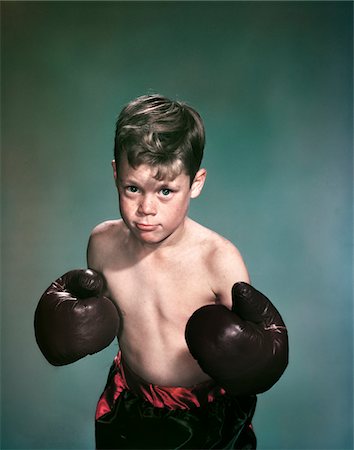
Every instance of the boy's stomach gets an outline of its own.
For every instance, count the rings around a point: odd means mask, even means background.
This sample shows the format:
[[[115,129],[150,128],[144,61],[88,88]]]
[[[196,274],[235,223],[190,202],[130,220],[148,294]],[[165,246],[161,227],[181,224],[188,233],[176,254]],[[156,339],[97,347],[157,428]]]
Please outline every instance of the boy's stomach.
[[[158,334],[152,339],[129,339],[126,332],[121,334],[119,341],[119,346],[124,360],[132,371],[134,372],[146,382],[160,386],[187,387],[192,386],[210,380],[210,377],[202,371],[196,360],[191,356],[184,339],[184,333],[182,338],[175,336],[167,336],[163,340]]]

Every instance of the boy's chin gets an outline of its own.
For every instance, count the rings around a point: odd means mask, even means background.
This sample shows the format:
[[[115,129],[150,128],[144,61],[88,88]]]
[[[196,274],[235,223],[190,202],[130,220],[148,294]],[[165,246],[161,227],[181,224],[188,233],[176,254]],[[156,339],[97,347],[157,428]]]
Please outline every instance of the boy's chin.
[[[142,244],[144,245],[155,246],[166,243],[172,238],[172,235],[167,233],[155,232],[147,232],[134,230],[133,234],[134,234],[135,238]]]
[[[158,242],[164,238],[162,236],[161,238],[161,233],[156,230],[142,230],[135,226],[128,226],[129,230],[133,237],[139,241],[148,243],[151,242],[151,243]]]
[[[149,233],[143,232],[144,233],[135,234],[135,236],[141,243],[149,245],[157,245],[164,242],[168,237],[169,236],[153,235],[153,233]]]

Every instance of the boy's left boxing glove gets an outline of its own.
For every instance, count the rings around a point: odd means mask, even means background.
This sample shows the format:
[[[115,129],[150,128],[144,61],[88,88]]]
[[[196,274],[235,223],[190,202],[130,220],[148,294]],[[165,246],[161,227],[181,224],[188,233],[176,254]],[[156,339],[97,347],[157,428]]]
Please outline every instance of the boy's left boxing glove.
[[[101,274],[90,269],[76,269],[68,272],[52,283],[42,296],[35,311],[34,325],[37,344],[48,362],[56,366],[69,364],[78,360],[89,354],[97,353],[109,345],[117,335],[120,321],[117,309],[110,299],[101,295],[105,287],[105,280]]]
[[[279,313],[269,299],[250,285],[243,282],[234,284],[232,291],[233,306],[231,311],[224,305],[207,305],[196,310],[187,323],[185,334],[187,344],[192,355],[198,362],[201,368],[229,393],[238,396],[259,394],[271,388],[280,378],[288,364],[288,336],[286,327]]]

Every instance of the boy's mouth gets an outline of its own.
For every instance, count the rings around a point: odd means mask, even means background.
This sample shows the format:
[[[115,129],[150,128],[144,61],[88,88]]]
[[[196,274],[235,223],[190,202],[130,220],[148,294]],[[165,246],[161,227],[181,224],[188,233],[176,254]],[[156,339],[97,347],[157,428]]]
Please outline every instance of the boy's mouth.
[[[142,223],[136,223],[136,226],[139,230],[144,231],[152,231],[156,229],[157,227],[157,225],[148,224]]]

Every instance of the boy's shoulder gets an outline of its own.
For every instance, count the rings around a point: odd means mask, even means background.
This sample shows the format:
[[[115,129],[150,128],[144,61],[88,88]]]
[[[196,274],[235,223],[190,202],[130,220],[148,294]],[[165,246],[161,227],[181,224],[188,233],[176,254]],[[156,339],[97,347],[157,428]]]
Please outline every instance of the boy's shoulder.
[[[123,238],[124,232],[124,222],[120,219],[116,220],[108,220],[101,223],[94,227],[90,234],[87,251],[87,258],[89,267],[98,269],[101,269],[106,258],[110,259],[111,257],[112,248],[119,248]]]
[[[90,238],[105,239],[109,239],[116,236],[119,236],[123,230],[124,226],[124,223],[122,219],[117,219],[115,220],[107,220],[95,226],[91,232]]]
[[[231,298],[230,296],[232,285],[238,281],[244,281],[249,282],[249,277],[247,269],[241,253],[234,243],[218,233],[195,222],[192,225],[193,233],[200,236],[196,243],[201,250],[203,260],[207,266],[207,270],[209,274],[210,283],[215,293],[221,302],[229,306],[231,303]]]
[[[209,255],[211,257],[221,257],[230,256],[239,257],[240,253],[235,244],[217,232],[198,223],[191,220],[191,236],[195,239],[198,244],[202,246]]]

